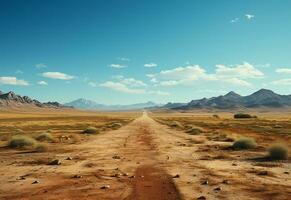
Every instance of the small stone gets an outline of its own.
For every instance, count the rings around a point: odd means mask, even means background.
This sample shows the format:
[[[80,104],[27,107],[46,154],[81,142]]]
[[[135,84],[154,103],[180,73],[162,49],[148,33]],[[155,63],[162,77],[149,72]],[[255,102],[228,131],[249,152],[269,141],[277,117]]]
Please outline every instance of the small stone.
[[[196,199],[198,200],[206,200],[206,197],[205,196],[201,196]]]
[[[22,176],[21,176],[16,179],[18,180],[25,180],[26,178]]]
[[[232,166],[237,166],[237,164],[235,163],[233,163]]]
[[[121,159],[121,157],[117,155],[116,155],[111,158],[115,159]]]
[[[223,189],[220,187],[218,187],[213,189],[216,191],[221,191]]]
[[[80,175],[75,175],[71,178],[82,178],[82,176]]]
[[[223,180],[222,183],[225,184],[229,184],[229,181],[227,180]]]
[[[67,157],[66,160],[72,160],[72,157]]]
[[[135,176],[133,175],[128,178],[135,178]]]
[[[51,161],[50,160],[49,165],[61,165],[61,161],[57,159]]]
[[[110,185],[105,185],[101,187],[99,188],[101,189],[109,189],[110,187]]]
[[[202,182],[201,185],[208,185],[209,184],[208,180],[206,180]]]
[[[128,176],[130,174],[126,173],[123,173],[123,176]]]
[[[40,182],[38,180],[34,180],[36,181],[32,182],[32,184],[38,184]]]
[[[284,174],[291,174],[289,172],[285,171]]]
[[[268,175],[268,171],[261,171],[256,174],[260,175],[264,175],[262,176],[267,175]]]
[[[174,176],[172,177],[174,178],[180,178],[180,175],[178,174]]]

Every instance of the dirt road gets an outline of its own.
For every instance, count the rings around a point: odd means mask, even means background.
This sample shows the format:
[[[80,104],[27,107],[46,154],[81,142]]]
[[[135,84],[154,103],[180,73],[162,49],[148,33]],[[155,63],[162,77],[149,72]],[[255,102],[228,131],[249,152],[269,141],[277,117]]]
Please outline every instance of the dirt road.
[[[216,156],[219,151],[216,147],[217,143],[207,140],[205,136],[190,136],[183,132],[171,129],[155,121],[144,112],[142,116],[125,126],[117,130],[103,133],[97,136],[92,136],[92,141],[68,147],[67,152],[57,153],[54,157],[61,160],[62,164],[58,166],[50,166],[42,164],[34,165],[22,164],[20,168],[18,164],[4,165],[0,170],[0,182],[6,181],[0,190],[0,199],[28,199],[32,200],[47,199],[72,199],[131,200],[156,200],[203,199],[203,195],[207,199],[287,199],[291,196],[290,179],[283,177],[284,181],[267,176],[266,180],[253,174],[245,174],[246,170],[255,169],[251,163],[244,161],[238,161],[234,164],[232,160],[224,160],[218,159],[212,160],[203,158]],[[26,180],[16,180],[17,178],[26,175]],[[36,184],[31,184],[35,180],[40,181]],[[73,160],[66,160],[69,155]]]

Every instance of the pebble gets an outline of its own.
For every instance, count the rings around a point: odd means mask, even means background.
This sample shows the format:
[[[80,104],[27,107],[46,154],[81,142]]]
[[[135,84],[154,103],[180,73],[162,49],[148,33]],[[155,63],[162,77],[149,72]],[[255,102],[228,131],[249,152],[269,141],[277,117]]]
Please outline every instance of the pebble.
[[[174,178],[180,178],[180,175],[178,174],[174,176],[172,177]]]
[[[206,197],[205,196],[201,196],[196,199],[198,200],[206,200]]]
[[[49,165],[61,165],[61,161],[57,159],[51,161],[50,160]]]
[[[82,178],[82,176],[80,175],[75,175],[71,178]]]
[[[216,191],[221,191],[223,189],[220,187],[218,187],[213,189]]]
[[[268,175],[268,171],[261,171],[256,174],[260,175]]]
[[[110,185],[105,185],[101,187],[99,188],[101,189],[109,189],[110,187]]]
[[[121,159],[121,157],[117,155],[116,155],[111,158],[115,159]]]
[[[72,157],[67,157],[66,160],[72,160]]]
[[[225,184],[229,184],[229,181],[227,180],[223,180],[222,183]]]
[[[38,184],[40,182],[38,180],[34,180],[36,181],[32,182],[32,184]]]
[[[203,181],[201,184],[204,185],[208,185],[209,184],[208,180]]]

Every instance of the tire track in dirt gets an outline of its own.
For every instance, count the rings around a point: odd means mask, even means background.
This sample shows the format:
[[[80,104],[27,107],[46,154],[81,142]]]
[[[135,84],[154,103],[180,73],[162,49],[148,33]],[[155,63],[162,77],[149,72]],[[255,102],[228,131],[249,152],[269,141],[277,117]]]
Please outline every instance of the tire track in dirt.
[[[157,157],[158,153],[156,149],[156,146],[153,142],[152,134],[154,133],[149,127],[152,119],[149,118],[145,112],[142,117],[136,122],[139,127],[138,134],[132,138],[131,145],[136,145],[137,147],[135,154],[140,155],[136,157],[138,157],[142,155],[144,164],[138,167],[135,172],[134,178],[130,182],[132,189],[131,194],[124,200],[181,200],[183,199],[172,178],[159,164]]]

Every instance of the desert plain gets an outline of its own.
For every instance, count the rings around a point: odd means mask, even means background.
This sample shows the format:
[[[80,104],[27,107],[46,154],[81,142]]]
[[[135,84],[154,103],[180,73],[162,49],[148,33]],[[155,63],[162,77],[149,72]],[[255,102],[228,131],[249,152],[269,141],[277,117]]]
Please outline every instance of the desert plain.
[[[266,113],[253,113],[258,118],[244,119],[234,119],[232,112],[219,112],[215,113],[198,111],[184,112],[146,110],[126,112],[93,112],[72,110],[68,109],[51,111],[45,110],[35,112],[25,111],[1,111],[0,116],[0,199],[6,200],[18,199],[41,200],[67,199],[134,200],[161,200],[228,199],[255,200],[259,199],[270,200],[291,200],[291,169],[290,156],[284,160],[274,160],[269,158],[269,148],[276,143],[283,145],[290,151],[291,145],[291,116],[289,112],[281,113],[270,112]],[[11,148],[11,139],[16,135],[24,135],[36,141],[39,148],[34,145],[20,148]],[[257,146],[249,149],[234,149],[233,145],[236,140],[243,137],[253,138]],[[45,133],[51,138],[38,138]],[[92,128],[93,132],[85,131]]]

